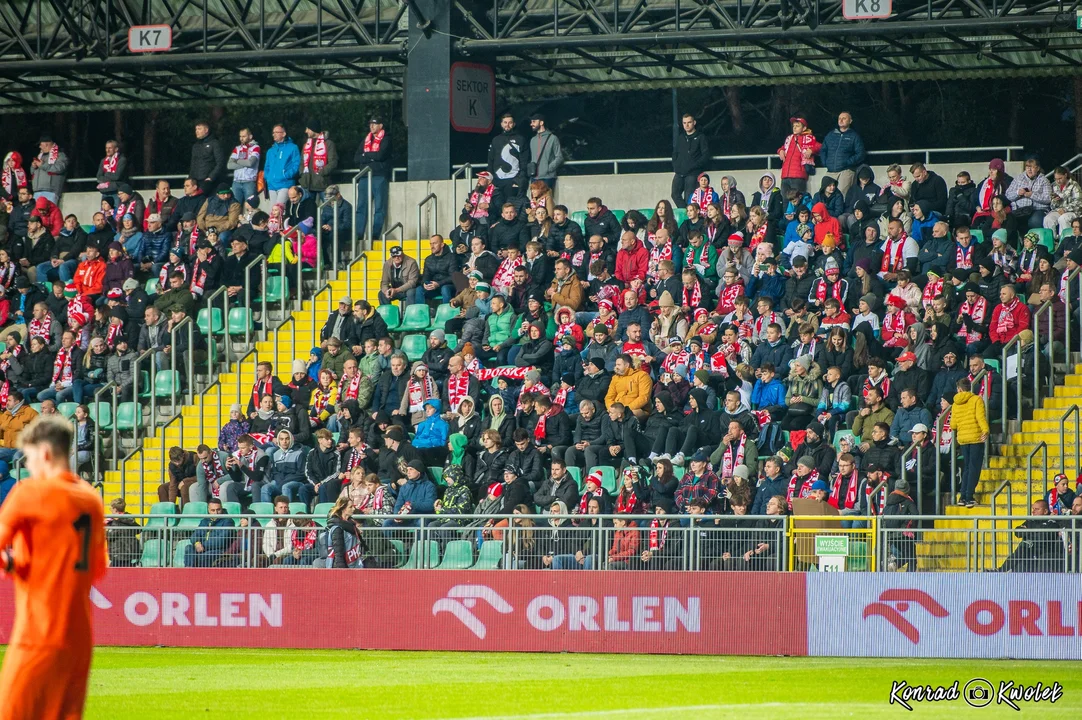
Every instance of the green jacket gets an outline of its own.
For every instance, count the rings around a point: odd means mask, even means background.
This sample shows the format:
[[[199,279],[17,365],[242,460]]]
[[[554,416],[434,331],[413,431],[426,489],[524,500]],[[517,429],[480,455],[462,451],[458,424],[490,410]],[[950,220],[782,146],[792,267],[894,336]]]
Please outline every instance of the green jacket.
[[[505,307],[504,313],[498,315],[494,312],[488,315],[482,344],[495,347],[507,344],[512,332],[512,328],[516,318],[515,314],[509,307]]]
[[[361,373],[375,381],[379,376],[381,371],[380,356],[378,353],[364,354],[358,361],[358,368]]]

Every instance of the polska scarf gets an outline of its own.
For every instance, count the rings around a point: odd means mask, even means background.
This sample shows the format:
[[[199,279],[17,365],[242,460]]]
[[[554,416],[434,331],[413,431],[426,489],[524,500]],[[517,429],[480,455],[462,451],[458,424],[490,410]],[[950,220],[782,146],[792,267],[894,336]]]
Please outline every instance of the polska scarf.
[[[599,487],[596,491],[592,492],[587,491],[582,494],[577,510],[577,514],[584,515],[588,514],[588,503],[591,498],[598,498],[602,497],[604,490]]]
[[[967,300],[960,305],[958,317],[960,322],[963,317],[970,317],[975,324],[982,324],[984,320],[987,308],[987,302],[985,298],[979,297],[975,303],[971,303]],[[964,324],[961,324],[956,336],[965,339],[967,344],[976,342],[980,340],[982,336],[979,331],[975,331],[971,332],[967,330]]]
[[[928,281],[922,293],[922,304],[926,309],[930,307],[935,297],[941,294],[944,286],[944,281],[942,277],[937,279]]]
[[[527,388],[523,387],[516,405],[516,415],[520,414],[523,410],[522,401],[522,396],[528,392],[545,396],[546,397],[551,398],[551,394],[548,388],[542,383],[539,382]]]
[[[6,360],[0,361],[0,369],[6,373],[11,368],[11,360],[20,357],[25,351],[24,346],[17,344],[9,351],[12,357]],[[0,407],[4,407],[4,404],[0,404]]]
[[[978,393],[987,403],[990,398],[992,377],[990,373],[985,373],[981,380],[980,387]],[[970,372],[966,377],[971,385],[974,381],[975,376]]]
[[[489,209],[480,207],[481,202],[491,205],[492,197],[496,187],[491,183],[485,187],[483,191],[475,188],[469,198],[469,203],[473,209],[470,216],[476,218],[488,217],[489,213]]]
[[[492,285],[504,288],[510,288],[513,284],[513,275],[516,268],[526,265],[520,256],[513,259],[509,258],[503,260],[500,265],[492,281]]]
[[[470,376],[468,372],[464,371],[449,376],[447,382],[448,399],[450,412],[458,412],[459,407],[463,399],[469,396],[469,384]]]
[[[749,250],[755,250],[758,245],[766,239],[768,227],[767,223],[765,222],[755,228],[755,229],[751,236],[749,243]]]
[[[771,311],[761,316],[753,323],[754,333],[755,337],[761,337],[765,334],[765,329],[772,323],[782,324],[782,316],[774,311]],[[816,341],[813,338],[812,345],[813,349]]]
[[[327,152],[325,136],[321,134],[307,140],[303,149],[302,167],[301,174],[306,174],[310,172],[309,163],[314,153],[315,165],[315,171],[320,172],[325,166],[327,162]]]
[[[699,206],[700,210],[704,213],[709,205],[718,199],[718,195],[712,187],[703,188],[699,187],[694,191],[688,204],[694,204]],[[724,200],[728,201],[727,196]],[[727,213],[727,209],[724,211]]]
[[[119,154],[115,153],[114,155],[104,157],[100,165],[105,173],[115,173],[118,166]]]
[[[546,437],[546,431],[547,419],[553,416],[561,410],[562,406],[557,407],[554,403],[545,414],[540,415],[534,429],[534,440],[537,445],[543,445]]]
[[[878,502],[873,502],[871,497],[874,489],[870,481],[865,482],[865,493],[869,510],[873,511],[877,515],[882,515],[885,508],[887,496],[886,483],[879,491]],[[884,477],[883,480],[887,480],[889,474],[883,473]]]
[[[673,254],[673,246],[670,238],[664,245],[660,245],[654,244],[650,251],[647,276],[649,281],[655,283],[659,281],[658,264],[664,260],[672,260]]]
[[[210,486],[213,497],[219,497],[219,485],[218,481],[227,474],[216,451],[211,451],[210,457],[210,461],[201,461],[201,465],[207,482]]]
[[[881,272],[888,273],[896,273],[905,267],[904,252],[904,247],[908,237],[904,230],[896,242],[888,236],[883,245],[883,255],[881,263]]]
[[[273,395],[273,379],[268,377],[262,381],[257,380],[254,384],[252,390],[251,398],[253,406],[258,410],[260,406],[261,398],[265,395]]]
[[[787,488],[786,499],[790,510],[792,510],[792,501],[795,496],[800,499],[808,497],[811,492],[811,485],[819,479],[818,470],[813,469],[811,473],[801,481],[795,470],[792,475]],[[799,482],[799,490],[797,489]]]
[[[47,312],[45,316],[40,320],[35,319],[31,319],[28,325],[28,330],[27,345],[32,338],[37,337],[42,338],[47,346],[50,340],[50,331],[52,320],[51,314]]]
[[[377,133],[369,132],[366,136],[364,143],[364,153],[374,153],[379,152],[382,142],[386,134],[386,129],[382,129]]]
[[[877,382],[872,380],[870,376],[866,378],[861,391],[862,399],[866,401],[868,391],[874,387],[880,390],[884,401],[889,395],[891,387],[891,382],[889,377],[884,371],[881,375],[881,380]]]
[[[119,225],[125,215],[130,214],[134,219],[136,214],[137,200],[133,198],[128,204],[118,202],[118,206],[114,212],[114,216],[117,224]],[[138,231],[138,227],[133,227],[133,230],[129,233],[128,237]],[[122,228],[121,232],[124,232]]]
[[[408,407],[410,412],[417,412],[422,411],[424,402],[430,399],[439,397],[439,392],[437,387],[431,376],[426,373],[423,384],[417,379],[416,375],[412,375],[407,384]]]
[[[25,171],[20,167],[6,168],[5,166],[0,177],[4,190],[14,194],[19,188],[26,187],[27,184]],[[14,176],[14,184],[11,182]]]
[[[728,443],[723,454],[722,463],[722,478],[729,478],[733,476],[733,472],[736,466],[744,465],[746,442],[747,439],[746,434],[742,433],[734,456],[732,444]]]
[[[702,298],[702,293],[700,283],[697,278],[690,289],[686,286],[682,286],[682,292],[681,305],[690,308],[697,308],[701,304]]]
[[[654,553],[664,547],[667,536],[668,525],[667,521],[663,526],[661,521],[655,517],[650,523],[649,540],[649,550]]]
[[[962,269],[972,269],[973,267],[972,259],[973,249],[972,241],[970,245],[963,248],[961,244],[956,243],[956,267]]]
[[[74,330],[75,328],[84,326],[89,323],[92,311],[88,302],[83,296],[77,296],[69,301],[67,305],[67,317],[70,327]]]
[[[734,304],[736,298],[745,294],[745,289],[743,283],[737,282],[731,285],[724,286],[718,291],[719,299],[717,308],[719,313],[724,314],[731,312],[736,308]]]
[[[192,269],[192,277],[190,285],[190,289],[194,295],[199,296],[203,295],[208,274],[208,268],[213,258],[212,252],[204,262],[197,259]]]
[[[685,263],[690,266],[700,265],[710,268],[709,254],[712,245],[705,243],[697,249],[693,246],[689,246],[685,254]],[[698,253],[698,257],[696,261],[696,250]]]
[[[997,331],[1001,336],[1014,329],[1016,322],[1014,317],[1011,311],[1017,306],[1018,301],[1015,297],[1009,305],[1003,305],[997,317]]]
[[[937,425],[939,421],[939,417],[944,417],[939,438],[939,451],[942,453],[949,452],[951,448],[953,440],[953,435],[950,423],[950,409],[942,411],[937,419]]]
[[[123,325],[122,323],[114,324],[110,322],[106,337],[106,345],[110,350],[115,349],[117,343],[124,338]]]
[[[59,383],[65,388],[71,386],[73,378],[72,357],[72,350],[62,347],[58,351],[54,361],[54,370],[52,378],[52,385]]]
[[[311,550],[314,547],[317,540],[317,530],[313,529],[303,530],[305,529],[296,528],[291,531],[291,544],[294,549],[299,549],[303,551]]]
[[[363,376],[358,371],[352,378],[348,378],[344,395],[344,400],[356,400],[359,395],[359,387]],[[347,379],[344,375],[342,379],[344,383]]]
[[[831,505],[837,509],[852,509],[856,506],[859,486],[858,471],[854,468],[847,480],[844,502],[844,506],[840,507],[842,482],[846,480],[840,472],[833,481],[833,486],[828,500]]]
[[[905,334],[906,328],[911,322],[915,322],[915,315],[906,311],[900,310],[892,313],[888,312],[883,319],[883,331],[884,345],[891,347],[895,347],[904,346],[907,341]]]
[[[46,160],[42,161],[48,164],[55,164],[58,160],[60,151],[58,144],[54,143],[53,142],[53,146],[49,152]],[[41,159],[44,155],[44,153],[39,153],[38,158]]]
[[[10,289],[16,273],[16,266],[14,262],[8,260],[8,262],[0,266],[0,284],[6,289]]]

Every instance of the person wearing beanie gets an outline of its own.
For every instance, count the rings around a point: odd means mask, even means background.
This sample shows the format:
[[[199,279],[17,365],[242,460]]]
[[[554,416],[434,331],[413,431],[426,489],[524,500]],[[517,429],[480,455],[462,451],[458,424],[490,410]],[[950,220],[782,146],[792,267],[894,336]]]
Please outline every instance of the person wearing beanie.
[[[238,441],[240,437],[249,433],[250,429],[250,423],[244,415],[240,403],[234,403],[229,409],[229,420],[224,424],[219,433],[217,449],[232,454],[238,452]]]
[[[600,357],[592,357],[584,363],[583,375],[578,381],[575,388],[576,397],[580,403],[584,400],[592,401],[599,406],[603,406],[612,378],[605,365],[605,361]]]
[[[305,133],[307,138],[301,150],[300,177],[297,184],[305,190],[322,198],[322,192],[330,183],[330,177],[338,167],[339,160],[335,143],[324,130],[319,118],[310,118],[306,123]]]
[[[425,352],[420,360],[428,367],[431,378],[441,387],[445,384],[449,374],[448,363],[455,352],[447,346],[446,333],[442,330],[438,329],[429,332],[428,345]]]
[[[889,553],[886,567],[887,571],[898,571],[904,569],[911,572],[918,570],[916,551],[917,538],[911,530],[917,527],[917,521],[912,518],[918,515],[918,507],[910,495],[911,487],[906,479],[897,479],[894,484],[893,489],[887,497],[881,520]]]

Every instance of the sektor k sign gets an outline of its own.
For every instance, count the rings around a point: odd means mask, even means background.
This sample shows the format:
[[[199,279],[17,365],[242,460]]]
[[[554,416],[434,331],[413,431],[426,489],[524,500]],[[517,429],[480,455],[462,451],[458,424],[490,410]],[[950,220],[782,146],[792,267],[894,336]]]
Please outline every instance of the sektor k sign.
[[[451,66],[450,83],[451,122],[454,129],[461,132],[484,133],[490,132],[494,123],[495,101],[495,78],[491,66],[464,62],[456,62]]]

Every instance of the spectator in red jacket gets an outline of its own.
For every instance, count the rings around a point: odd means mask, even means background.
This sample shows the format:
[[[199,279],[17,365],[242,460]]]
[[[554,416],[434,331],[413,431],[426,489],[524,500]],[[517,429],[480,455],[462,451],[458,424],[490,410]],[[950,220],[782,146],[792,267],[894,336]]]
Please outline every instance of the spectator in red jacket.
[[[612,544],[608,552],[608,563],[607,568],[611,570],[628,569],[629,565],[640,553],[640,534],[635,522],[621,517],[613,518],[613,526],[614,530]]]
[[[96,297],[102,294],[106,268],[106,262],[101,258],[97,247],[89,244],[86,249],[86,259],[79,264],[72,281],[77,295],[82,296]]]
[[[617,253],[615,278],[626,284],[630,284],[633,279],[645,281],[647,273],[649,260],[649,253],[634,232],[626,231],[621,234],[620,249]]]
[[[825,203],[819,202],[812,206],[812,215],[814,222],[814,240],[816,245],[821,248],[825,239],[828,234],[832,235],[838,247],[844,248],[844,239],[838,219],[831,215]]]
[[[992,342],[983,353],[984,358],[1000,358],[1004,347],[1008,343],[1020,332],[1030,327],[1030,314],[1027,306],[1016,297],[1016,293],[1013,285],[1007,284],[1000,287],[1000,297],[1001,303],[995,307],[989,326],[989,336]]]
[[[43,197],[38,197],[35,202],[35,207],[34,214],[40,216],[44,227],[55,239],[64,228],[63,216],[57,205],[47,198]]]
[[[822,144],[816,140],[804,117],[795,116],[790,118],[792,132],[777,153],[783,162],[780,189],[784,198],[788,192],[795,189],[802,193],[806,192],[808,173],[805,166],[814,166],[815,162],[814,156],[818,154]]]

